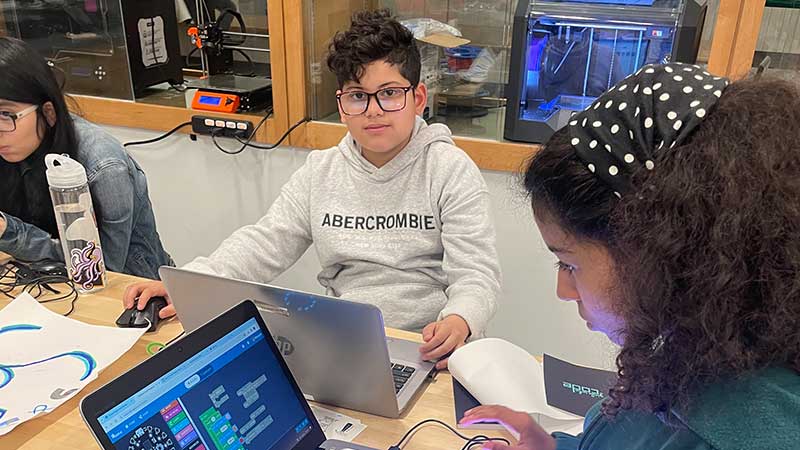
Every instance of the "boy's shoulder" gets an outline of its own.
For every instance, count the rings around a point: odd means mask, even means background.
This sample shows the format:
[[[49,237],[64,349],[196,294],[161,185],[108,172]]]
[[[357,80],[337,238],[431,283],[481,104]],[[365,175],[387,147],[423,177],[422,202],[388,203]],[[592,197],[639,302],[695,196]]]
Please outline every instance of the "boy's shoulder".
[[[479,169],[477,165],[467,152],[458,146],[453,142],[438,141],[430,144],[427,151],[426,156],[428,163],[435,168],[446,170],[468,170],[479,174]],[[434,124],[429,127],[446,127],[446,125],[440,124]]]
[[[312,167],[323,167],[339,161],[346,162],[345,158],[337,145],[323,149],[314,149],[309,152],[306,159],[306,164]]]

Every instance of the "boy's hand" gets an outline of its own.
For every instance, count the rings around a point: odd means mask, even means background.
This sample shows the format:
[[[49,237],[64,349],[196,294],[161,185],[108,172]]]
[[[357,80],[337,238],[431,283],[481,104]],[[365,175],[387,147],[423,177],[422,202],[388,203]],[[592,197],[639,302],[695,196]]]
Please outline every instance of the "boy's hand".
[[[126,290],[123,296],[123,304],[127,310],[135,305],[139,310],[143,310],[147,304],[150,298],[159,296],[164,297],[167,301],[167,306],[161,309],[158,316],[162,319],[170,317],[176,314],[174,307],[162,282],[158,281],[148,281],[129,285]]]
[[[507,446],[498,442],[484,444],[483,449],[500,450],[555,450],[557,442],[526,413],[514,411],[508,408],[500,406],[481,406],[467,411],[459,423],[469,425],[477,422],[488,421],[500,422],[506,427],[519,435],[519,440],[516,446]]]
[[[470,334],[469,326],[463,318],[457,315],[450,315],[439,321],[429,324],[424,328],[422,333],[425,343],[419,349],[423,360],[430,361],[439,360],[436,365],[436,369],[442,370],[447,368],[448,356],[455,350],[464,345],[466,340]]]
[[[0,238],[4,233],[4,232],[6,229],[7,225],[5,219],[1,214],[0,216]]]

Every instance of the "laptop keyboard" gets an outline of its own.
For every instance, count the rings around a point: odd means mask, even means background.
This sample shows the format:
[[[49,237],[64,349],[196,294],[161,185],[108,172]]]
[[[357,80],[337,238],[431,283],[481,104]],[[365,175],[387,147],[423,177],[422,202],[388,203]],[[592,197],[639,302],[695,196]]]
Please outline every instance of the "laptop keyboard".
[[[415,371],[415,368],[409,366],[405,366],[398,364],[392,363],[391,365],[395,388],[395,392],[398,393],[408,381]]]

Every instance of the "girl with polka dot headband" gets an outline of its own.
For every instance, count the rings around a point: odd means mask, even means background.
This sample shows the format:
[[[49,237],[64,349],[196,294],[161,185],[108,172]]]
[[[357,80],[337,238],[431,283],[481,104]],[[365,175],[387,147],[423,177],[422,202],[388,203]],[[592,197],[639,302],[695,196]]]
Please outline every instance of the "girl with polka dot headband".
[[[526,413],[498,406],[481,406],[465,414],[465,424],[495,419],[511,427],[521,435],[516,445],[486,444],[491,450],[706,450],[797,449],[800,432],[800,181],[800,89],[791,82],[758,77],[731,83],[692,65],[672,64],[645,67],[611,89],[584,111],[577,114],[532,157],[523,180],[542,240],[557,259],[556,296],[574,304],[588,329],[603,333],[619,347],[616,357],[617,380],[586,416],[582,434],[547,433]],[[548,318],[535,316],[520,322],[532,328]]]
[[[651,170],[656,166],[654,160],[657,153],[681,144],[703,120],[709,110],[713,108],[729,83],[727,79],[714,76],[697,66],[676,63],[659,66],[646,66],[611,89],[584,111],[574,116],[568,125],[573,147],[589,169],[612,188],[618,197],[629,190],[629,177],[639,166]]]

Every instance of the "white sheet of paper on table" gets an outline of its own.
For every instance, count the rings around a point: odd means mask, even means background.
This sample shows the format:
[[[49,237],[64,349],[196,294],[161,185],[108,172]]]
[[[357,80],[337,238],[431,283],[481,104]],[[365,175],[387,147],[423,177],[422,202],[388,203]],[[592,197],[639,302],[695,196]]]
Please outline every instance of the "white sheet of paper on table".
[[[334,411],[321,407],[315,405],[311,405],[311,409],[325,434],[327,439],[335,439],[347,442],[351,442],[367,427],[363,423],[356,419]]]
[[[74,396],[97,377],[99,373],[127,352],[144,333],[146,329],[127,329],[90,325],[60,315],[50,311],[28,294],[22,294],[0,311],[0,436],[8,433],[18,425],[36,416],[48,413]]]
[[[457,380],[483,405],[501,405],[517,411],[525,411],[548,432],[560,431],[572,433],[582,431],[583,418],[551,406],[547,403],[544,384],[544,372],[542,364],[523,349],[509,342],[495,338],[487,338],[472,342],[456,350],[449,358],[449,370],[453,376]]]

